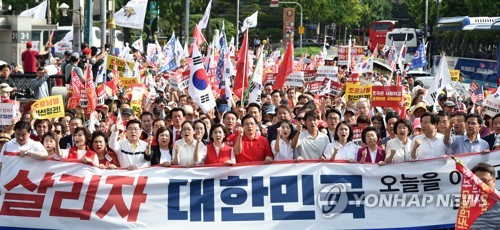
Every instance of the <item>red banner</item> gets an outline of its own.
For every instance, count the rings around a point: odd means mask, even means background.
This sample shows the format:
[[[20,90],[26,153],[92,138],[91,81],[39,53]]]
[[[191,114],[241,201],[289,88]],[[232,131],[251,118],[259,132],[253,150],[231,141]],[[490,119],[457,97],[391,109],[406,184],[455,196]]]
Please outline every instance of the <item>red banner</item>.
[[[68,102],[68,108],[76,108],[79,104],[80,106],[80,97],[81,91],[84,87],[79,77],[76,73],[74,69],[71,72],[71,83],[70,92],[71,96]]]
[[[475,220],[494,205],[498,201],[500,197],[496,194],[494,190],[476,176],[465,166],[461,162],[457,161],[456,164],[456,168],[463,176],[461,190],[461,194],[457,218],[455,226],[457,230],[463,229],[467,230],[470,229]]]
[[[372,106],[375,107],[379,106],[382,107],[398,107],[400,106],[400,102],[404,100],[403,95],[403,87],[401,86],[372,86]]]

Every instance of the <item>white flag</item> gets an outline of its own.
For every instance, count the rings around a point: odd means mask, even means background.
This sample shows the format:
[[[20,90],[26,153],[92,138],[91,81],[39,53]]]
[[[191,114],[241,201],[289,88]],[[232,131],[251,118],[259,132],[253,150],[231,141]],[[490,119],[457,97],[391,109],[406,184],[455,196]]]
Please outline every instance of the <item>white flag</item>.
[[[256,27],[257,25],[257,21],[258,11],[255,12],[255,13],[248,17],[243,21],[243,24],[241,29],[241,33],[245,32],[246,29]]]
[[[208,113],[210,111],[216,106],[216,102],[212,92],[211,86],[208,80],[208,77],[204,67],[201,59],[201,55],[196,44],[194,42],[193,47],[193,51],[192,55],[193,61],[192,65],[190,69],[190,79],[188,87],[188,92],[191,98],[193,98],[197,105],[202,109],[204,113]]]
[[[132,47],[141,52],[142,53],[144,52],[143,47],[143,41],[141,36],[139,39],[133,42]]]
[[[234,35],[233,38],[232,36],[229,44],[229,48],[230,56],[235,56],[235,42]]]
[[[44,19],[46,18],[47,4],[47,0],[45,0],[40,4],[33,8],[31,8],[22,12],[21,13],[19,16],[25,16],[32,17],[35,19]]]
[[[177,65],[180,66],[180,59],[182,59],[186,58],[186,54],[184,53],[184,49],[182,45],[179,40],[180,39],[176,39],[175,46],[175,50],[177,58]]]
[[[206,28],[210,17],[211,6],[212,4],[212,0],[210,0],[210,2],[208,4],[204,14],[203,17],[198,24],[198,28],[201,30]]]
[[[129,57],[128,59],[131,50],[129,46],[129,43],[126,43],[124,47],[122,49],[120,53],[120,56],[119,57],[125,60],[129,61]]]
[[[263,49],[260,49],[260,51],[258,55],[257,63],[254,71],[250,85],[250,91],[248,97],[248,103],[252,103],[254,102],[260,104],[261,102],[261,98],[263,75]]]
[[[148,0],[130,0],[126,5],[117,12],[114,15],[115,22],[117,26],[138,29],[143,30],[144,22]]]
[[[443,54],[437,69],[436,75],[427,93],[424,97],[424,101],[426,101],[428,105],[437,104],[438,96],[439,92],[444,89],[447,85],[451,83],[451,78],[448,67],[447,63],[446,58]]]

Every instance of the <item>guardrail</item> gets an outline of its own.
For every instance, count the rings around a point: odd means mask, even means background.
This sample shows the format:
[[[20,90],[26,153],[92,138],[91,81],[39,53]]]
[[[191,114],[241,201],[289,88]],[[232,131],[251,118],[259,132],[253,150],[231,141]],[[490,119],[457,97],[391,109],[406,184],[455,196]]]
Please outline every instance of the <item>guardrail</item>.
[[[34,89],[32,86],[32,81],[36,78],[36,74],[12,74],[8,77],[12,78],[18,89],[18,91],[15,95],[15,97],[20,98],[24,98],[28,99],[30,98],[34,98]],[[49,90],[52,96],[55,87],[60,86],[66,88],[64,83],[65,79],[65,75],[51,75],[47,81]],[[59,92],[55,94],[60,94],[63,92]]]

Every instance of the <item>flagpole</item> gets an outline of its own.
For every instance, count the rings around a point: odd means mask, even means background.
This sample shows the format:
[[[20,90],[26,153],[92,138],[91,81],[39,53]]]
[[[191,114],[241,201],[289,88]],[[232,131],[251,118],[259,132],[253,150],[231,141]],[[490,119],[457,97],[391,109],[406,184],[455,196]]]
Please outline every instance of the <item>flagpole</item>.
[[[245,86],[245,79],[248,79],[247,75],[247,71],[248,53],[248,49],[245,49],[246,54],[243,54],[243,58],[244,56],[246,60],[244,60],[243,76],[242,83],[242,90],[244,90]],[[242,92],[242,99],[241,97],[242,102],[241,104],[243,108],[244,106],[244,92]],[[246,28],[244,37],[245,35],[248,38],[248,29],[250,28]],[[247,40],[247,45],[248,43],[248,39]],[[241,52],[241,49],[240,50]]]
[[[251,82],[253,82],[254,75],[256,71],[254,68],[254,72],[252,74],[251,78],[249,78],[249,82],[248,86],[249,86],[245,91],[245,93],[243,95],[242,105],[244,105],[243,102],[247,99],[250,92],[250,86]],[[263,48],[262,43],[257,50],[261,52],[257,52],[258,55],[255,61],[256,64],[255,64],[257,67],[259,59],[261,56],[263,51],[262,50]]]

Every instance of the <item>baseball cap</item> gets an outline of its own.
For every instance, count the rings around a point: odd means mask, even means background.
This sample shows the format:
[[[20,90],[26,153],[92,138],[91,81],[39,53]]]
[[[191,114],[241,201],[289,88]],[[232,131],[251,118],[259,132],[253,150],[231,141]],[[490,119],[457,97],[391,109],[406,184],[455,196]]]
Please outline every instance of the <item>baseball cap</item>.
[[[353,114],[354,115],[358,114],[357,113],[356,110],[355,110],[352,108],[348,108],[345,112],[344,114],[347,114],[348,112]]]
[[[129,108],[125,108],[125,110],[124,108],[122,114],[125,115],[126,114],[131,116],[134,115],[134,111],[133,110]]]
[[[456,104],[452,101],[447,101],[444,103],[444,107],[454,107],[455,105]]]
[[[276,114],[275,107],[276,106],[273,105],[269,106],[265,112],[266,115],[271,114]]]
[[[80,58],[80,57],[79,53],[75,52],[74,51],[71,55],[71,57],[76,58]]]
[[[90,48],[86,48],[82,50],[82,52],[84,55],[88,54],[92,54],[91,53],[92,50]]]
[[[218,109],[219,113],[224,113],[231,110],[231,108],[226,104],[223,104],[219,105]]]
[[[33,47],[33,43],[30,41],[29,40],[26,44],[27,49],[28,48],[32,48]]]
[[[421,102],[423,101],[419,102],[414,106],[414,107],[410,109],[410,114],[413,114],[415,111],[416,110],[419,108],[421,108],[425,109],[426,112],[427,110],[425,102]]]
[[[1,84],[0,85],[0,90],[4,92],[12,92],[13,90],[12,86],[11,88],[7,83],[3,83]]]
[[[194,112],[193,107],[190,105],[186,105],[182,106],[182,108],[186,114],[193,114]]]
[[[422,128],[421,125],[421,123],[420,118],[416,118],[413,122],[413,129]]]

